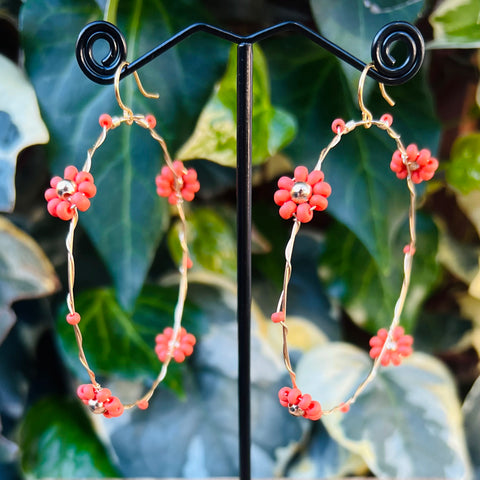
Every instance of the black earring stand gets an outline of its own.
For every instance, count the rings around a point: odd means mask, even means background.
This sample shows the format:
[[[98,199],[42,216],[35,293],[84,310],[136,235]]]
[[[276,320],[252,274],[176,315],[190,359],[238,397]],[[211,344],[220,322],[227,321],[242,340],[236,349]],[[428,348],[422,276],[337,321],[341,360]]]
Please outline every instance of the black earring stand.
[[[250,379],[251,278],[251,201],[252,185],[251,181],[252,125],[252,88],[253,44],[279,33],[294,32],[301,34],[360,71],[364,69],[365,63],[310,29],[296,22],[284,22],[244,37],[205,23],[193,24],[123,68],[121,79],[132,73],[196,32],[205,32],[237,44],[237,265],[238,376],[239,426],[239,480],[251,480],[250,450],[251,446]],[[396,85],[404,83],[414,76],[421,67],[424,56],[424,41],[419,31],[409,23],[399,21],[386,24],[373,39],[371,51],[374,68],[368,71],[368,76],[386,85]],[[76,55],[80,67],[88,78],[99,84],[113,83],[115,72],[120,64],[126,60],[127,49],[124,37],[114,25],[102,20],[88,24],[80,33],[76,47]],[[100,63],[94,58],[93,45],[98,40],[106,41],[110,49],[109,53]],[[407,53],[404,61],[399,65],[391,55],[389,50],[397,41],[406,45]]]

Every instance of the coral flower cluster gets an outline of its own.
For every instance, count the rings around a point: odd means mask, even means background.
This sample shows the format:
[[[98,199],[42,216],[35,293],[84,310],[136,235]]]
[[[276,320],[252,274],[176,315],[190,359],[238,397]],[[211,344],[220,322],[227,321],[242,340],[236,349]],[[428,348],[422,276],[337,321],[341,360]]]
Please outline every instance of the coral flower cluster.
[[[156,344],[155,351],[160,361],[164,363],[170,354],[175,361],[179,363],[184,361],[186,357],[192,355],[194,346],[196,342],[195,335],[188,333],[182,326],[176,339],[173,338],[174,330],[170,327],[166,327],[162,333],[156,336]]]
[[[297,416],[302,416],[311,420],[317,420],[321,418],[322,414],[322,409],[320,403],[317,401],[312,400],[311,394],[302,394],[302,392],[297,388],[282,387],[278,394],[279,400],[281,405],[288,408],[290,414]]]
[[[418,184],[424,181],[430,180],[433,176],[438,167],[438,160],[431,156],[431,152],[427,149],[423,149],[419,151],[417,145],[411,143],[406,149],[407,158],[404,159],[400,151],[396,150],[393,155],[390,165],[391,170],[396,173],[396,176],[400,179],[404,179],[408,176],[407,164],[411,174],[412,183]]]
[[[321,211],[326,209],[328,205],[328,198],[331,193],[331,188],[329,184],[324,181],[324,173],[319,170],[314,170],[309,173],[307,168],[303,166],[297,166],[294,171],[294,177],[293,179],[283,175],[278,181],[279,190],[275,191],[274,198],[275,203],[280,206],[279,213],[282,218],[288,219],[295,215],[298,220],[303,223],[309,222],[313,217],[313,210]]]
[[[179,195],[186,201],[192,201],[200,188],[200,184],[197,178],[197,172],[192,168],[186,169],[181,161],[177,160],[173,162],[173,170],[168,166],[162,167],[161,172],[156,178],[157,192],[159,196],[167,197],[170,204],[175,205],[179,199]]]
[[[123,414],[124,408],[120,400],[116,397],[112,395],[111,391],[107,388],[97,388],[92,384],[82,384],[77,389],[77,395],[83,402],[86,405],[90,408],[93,413],[102,414],[107,418],[117,417]]]
[[[404,328],[400,326],[394,328],[391,339],[388,339],[388,331],[384,328],[378,330],[377,335],[371,338],[369,343],[371,348],[370,351],[370,357],[374,359],[379,357],[386,342],[388,342],[380,361],[383,366],[387,366],[391,363],[396,366],[400,365],[402,359],[411,355],[412,351],[413,337],[410,335],[405,335]]]
[[[50,184],[51,188],[47,189],[45,193],[45,198],[48,202],[47,207],[48,211],[52,216],[57,217],[63,220],[71,220],[74,215],[75,208],[81,211],[86,211],[90,206],[90,198],[94,197],[96,193],[96,188],[93,177],[89,172],[80,171],[74,166],[66,166],[64,173],[64,178],[57,176],[52,178]]]

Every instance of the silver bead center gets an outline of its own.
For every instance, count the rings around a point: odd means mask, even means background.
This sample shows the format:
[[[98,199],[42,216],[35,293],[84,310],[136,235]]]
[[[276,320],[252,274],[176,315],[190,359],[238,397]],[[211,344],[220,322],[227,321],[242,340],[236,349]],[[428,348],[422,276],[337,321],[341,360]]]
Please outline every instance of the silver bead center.
[[[312,194],[312,187],[308,183],[304,182],[296,182],[293,186],[290,192],[292,200],[296,203],[299,204],[308,202]]]
[[[97,414],[101,414],[105,412],[104,404],[93,399],[88,401],[88,406],[92,412]]]
[[[288,409],[289,413],[294,416],[303,416],[304,412],[298,405],[289,404]]]
[[[70,196],[74,193],[75,193],[76,188],[76,184],[72,181],[68,180],[62,180],[60,181],[59,181],[56,187],[56,191],[59,197],[64,199]]]

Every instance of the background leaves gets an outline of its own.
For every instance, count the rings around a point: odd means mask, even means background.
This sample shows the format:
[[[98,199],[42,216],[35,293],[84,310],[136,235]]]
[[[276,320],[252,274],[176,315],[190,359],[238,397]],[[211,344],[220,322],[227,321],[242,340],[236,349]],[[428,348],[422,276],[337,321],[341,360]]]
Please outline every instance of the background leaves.
[[[426,189],[419,188],[418,245],[411,288],[402,322],[418,336],[417,349],[425,350],[399,369],[382,369],[378,379],[346,416],[328,417],[317,425],[290,417],[276,400],[276,391],[287,382],[281,355],[281,331],[268,320],[281,290],[285,244],[292,223],[283,221],[271,201],[277,178],[303,163],[311,168],[332,136],[330,126],[334,118],[360,118],[353,91],[358,73],[296,34],[264,40],[254,55],[254,176],[253,209],[255,246],[252,352],[253,476],[335,477],[348,475],[469,477],[465,437],[476,469],[475,389],[468,396],[464,409],[467,425],[463,426],[454,384],[434,354],[455,374],[460,399],[466,395],[478,373],[478,245],[474,169],[465,168],[478,149],[471,142]],[[92,417],[61,400],[73,397],[76,385],[84,379],[71,329],[64,321],[64,291],[46,300],[15,301],[8,311],[19,318],[0,348],[2,440],[11,461],[0,472],[11,480],[17,454],[23,457],[24,476],[43,476],[46,467],[65,476],[73,469],[68,460],[78,440],[77,451],[88,456],[82,476],[121,475],[238,476],[237,449],[235,243],[235,49],[218,39],[199,33],[160,57],[139,72],[147,89],[161,93],[158,101],[142,99],[130,78],[121,83],[122,98],[138,113],[154,112],[172,154],[180,151],[199,172],[202,189],[188,212],[189,244],[194,266],[190,273],[186,326],[198,336],[197,350],[185,365],[174,366],[146,412],[130,411],[114,422],[98,418],[94,434],[83,427]],[[191,23],[205,20],[239,33],[250,33],[279,21],[295,19],[309,26],[316,24],[326,36],[367,62],[373,35],[385,21],[428,15],[421,1],[322,2],[271,2],[164,1],[143,0],[110,2],[106,13],[104,1],[30,0],[21,7],[22,52],[52,139],[47,149],[39,149],[33,167],[19,160],[18,190],[22,192],[12,219],[35,237],[49,255],[61,279],[65,280],[64,223],[46,217],[43,196],[49,173],[41,154],[47,155],[54,175],[72,162],[79,166],[99,133],[98,114],[118,112],[111,86],[92,85],[79,71],[73,56],[75,37],[86,22],[105,16],[116,21],[128,40],[130,61]],[[387,168],[395,144],[379,130],[357,131],[344,138],[324,162],[327,180],[334,187],[328,211],[303,227],[296,243],[288,307],[292,361],[304,382],[327,408],[331,397],[361,380],[370,361],[365,352],[370,332],[389,323],[401,280],[402,249],[406,241],[408,190]],[[160,366],[151,348],[155,334],[170,322],[177,293],[177,225],[167,205],[155,195],[153,179],[161,164],[161,153],[143,129],[123,127],[113,132],[93,160],[99,188],[91,213],[82,215],[76,238],[77,270],[76,300],[81,313],[87,356],[101,379],[122,398],[129,399],[146,390]],[[467,52],[446,54],[456,67],[447,76],[457,94],[437,94],[445,52],[431,51],[420,75],[402,87],[386,87],[398,104],[389,110],[404,141],[431,149],[444,166],[459,121],[463,133],[477,134],[478,112],[472,97],[462,99],[462,119],[448,118],[448,131],[437,116],[472,89],[460,82],[458,72],[467,62],[478,76],[477,57]],[[435,2],[431,22],[445,22],[444,32],[458,28],[452,1]],[[367,80],[366,102],[377,118],[388,109],[373,81]],[[37,400],[57,398],[59,414]],[[29,414],[21,437],[16,433],[25,409]],[[73,432],[59,445],[63,423]],[[94,436],[94,452],[85,445],[85,434]],[[426,16],[418,25],[429,36]],[[35,183],[21,175],[34,170]],[[447,16],[437,15],[442,4],[447,5]],[[212,18],[201,11],[201,5],[209,6]],[[13,16],[17,2],[7,2]],[[106,451],[98,440],[98,430],[107,447]],[[347,37],[356,29],[355,44]],[[76,418],[62,420],[71,411]]]

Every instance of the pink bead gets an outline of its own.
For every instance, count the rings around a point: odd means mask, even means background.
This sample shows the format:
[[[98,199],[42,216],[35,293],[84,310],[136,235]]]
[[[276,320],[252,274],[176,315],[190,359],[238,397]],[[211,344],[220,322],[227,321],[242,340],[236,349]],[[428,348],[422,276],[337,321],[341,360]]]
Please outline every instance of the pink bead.
[[[312,401],[312,399],[311,395],[307,394],[303,394],[299,399],[299,401],[298,406],[303,410],[307,410],[310,405]]]
[[[310,199],[309,204],[316,207],[315,210],[321,211],[325,210],[328,206],[328,201],[324,196],[320,195],[313,195]]]
[[[111,391],[107,388],[103,388],[97,392],[96,399],[99,402],[104,403],[108,401],[112,396],[112,395]]]
[[[72,219],[74,215],[74,211],[71,207],[70,203],[68,201],[64,200],[59,202],[56,208],[56,214],[60,219],[65,220],[70,220]]]
[[[336,118],[332,123],[331,127],[334,134],[338,134],[342,132],[345,128],[345,123],[343,119],[339,118]]]
[[[81,384],[77,389],[77,394],[80,399],[85,400],[91,400],[95,398],[95,391],[93,385],[89,384]]]
[[[137,402],[137,407],[142,410],[146,410],[148,408],[149,404],[147,400],[142,400]]]
[[[302,393],[298,388],[294,388],[289,392],[288,397],[289,404],[294,405],[295,405],[298,403],[298,399],[302,394]]]
[[[64,178],[71,181],[74,181],[76,176],[78,173],[78,169],[74,166],[67,166],[64,171]]]
[[[84,181],[78,185],[78,191],[84,194],[88,198],[93,198],[96,194],[97,189],[96,186],[92,183],[88,181]]]
[[[47,208],[48,211],[52,216],[57,217],[58,217],[57,213],[56,212],[57,207],[61,201],[58,197],[56,198],[54,198],[48,201]]]
[[[281,176],[277,183],[277,184],[280,189],[283,189],[289,191],[293,188],[295,181],[290,178],[286,176]]]
[[[51,179],[50,184],[52,188],[56,188],[57,184],[61,181],[63,180],[60,176],[56,176]]]
[[[289,191],[282,189],[278,190],[274,193],[274,201],[276,205],[282,206],[283,204],[291,199],[291,195]]]
[[[102,128],[111,128],[111,127],[113,123],[111,116],[105,113],[99,116],[99,123]]]
[[[297,205],[293,201],[289,201],[285,203],[280,207],[279,212],[280,216],[284,219],[290,219],[297,209]]]
[[[390,127],[391,126],[393,122],[393,116],[387,113],[383,115],[382,116],[380,120],[385,123]]]
[[[308,176],[307,183],[312,186],[319,182],[320,182],[324,180],[324,173],[320,170],[313,170]]]
[[[145,119],[150,128],[153,129],[155,128],[157,121],[156,123],[156,119],[153,115],[149,114],[145,116]]]
[[[297,166],[294,171],[294,174],[295,182],[306,182],[308,177],[308,169],[304,166]]]
[[[90,202],[88,198],[84,194],[80,192],[75,192],[70,198],[70,200],[71,204],[76,206],[78,210],[79,210],[83,212],[87,210],[90,206]]]
[[[275,323],[285,322],[285,317],[284,312],[280,311],[278,312],[276,312],[271,315],[271,320]]]
[[[313,217],[313,212],[309,203],[304,203],[297,206],[296,216],[299,221],[303,223],[306,223],[311,221]]]
[[[76,312],[72,313],[67,314],[66,319],[67,323],[68,323],[71,325],[76,325],[80,322],[81,318],[81,316]]]

